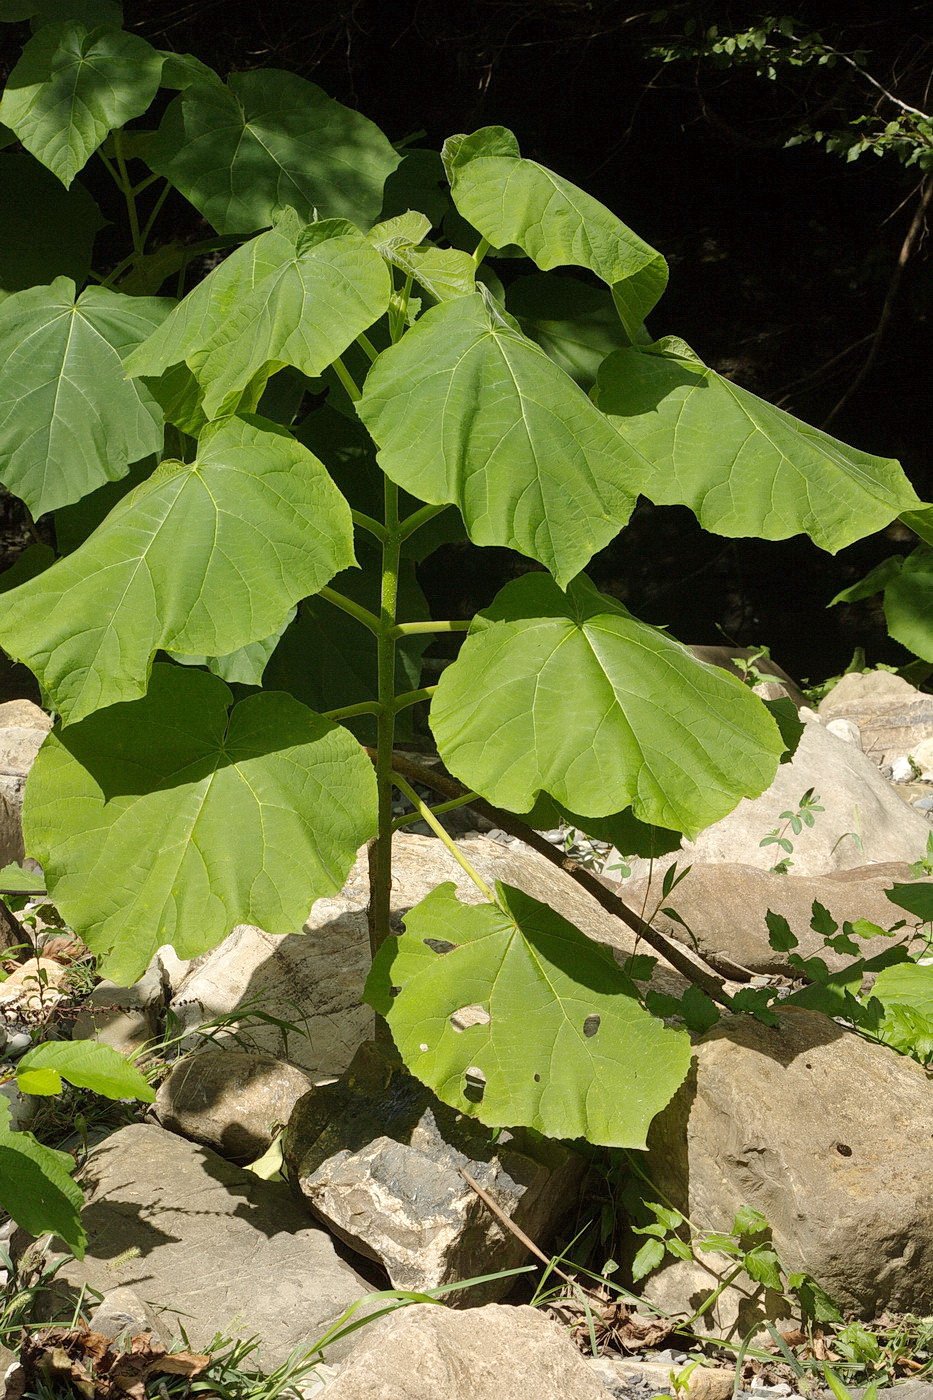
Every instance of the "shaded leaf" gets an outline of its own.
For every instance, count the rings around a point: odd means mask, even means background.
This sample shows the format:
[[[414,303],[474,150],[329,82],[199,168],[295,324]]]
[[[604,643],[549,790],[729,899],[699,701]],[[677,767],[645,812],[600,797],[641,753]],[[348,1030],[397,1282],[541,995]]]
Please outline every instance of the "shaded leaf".
[[[316,591],[353,560],[351,512],[320,462],[286,431],[262,419],[229,418],[204,430],[194,463],[167,461],[119,503],[85,544],[36,579],[0,598],[0,638],[5,649],[31,666],[67,721],[77,720],[96,709],[145,694],[151,659],[160,647],[187,655],[223,655],[268,636],[298,599]]]
[[[623,438],[652,462],[640,488],[655,504],[686,504],[705,528],[721,535],[782,539],[803,532],[830,553],[886,525],[902,511],[918,503],[916,495],[896,461],[864,454],[778,409],[707,368],[682,341],[670,337],[644,349],[617,350],[599,369],[596,398]]]
[[[537,341],[553,360],[583,388],[589,390],[595,381],[599,366],[610,353],[630,343],[609,292],[571,277],[545,273],[539,273],[513,281],[507,291],[507,307],[526,335]]]
[[[69,1175],[74,1163],[68,1155],[41,1144],[30,1133],[9,1131],[9,1103],[0,1095],[0,1206],[28,1233],[36,1237],[50,1231],[59,1236],[79,1259],[83,1257],[87,1237],[81,1223],[80,1211],[84,1201],[82,1190]]]
[[[83,186],[75,184],[66,192],[59,181],[29,154],[14,152],[0,155],[0,296],[39,284],[48,284],[61,274],[83,284],[90,267],[94,236],[104,222],[97,205]]]
[[[55,906],[95,953],[104,956],[104,975],[126,986],[141,974],[158,946],[171,942],[182,959],[214,947],[237,922],[253,922],[273,934],[300,929],[314,900],[341,889],[360,845],[375,834],[375,781],[371,763],[351,735],[281,693],[253,694],[233,706],[225,683],[203,671],[156,664],[147,696],[135,703],[118,705],[49,735],[27,783],[23,820],[28,847],[42,864]]]
[[[933,662],[933,548],[926,546],[917,549],[905,559],[899,573],[884,588],[884,611],[890,635],[924,661]]]
[[[925,922],[933,921],[933,883],[926,881],[909,884],[896,884],[890,889],[885,891],[885,895],[891,902]]]
[[[26,1053],[16,1064],[16,1073],[19,1090],[24,1093],[48,1094],[61,1092],[63,1079],[78,1087],[86,1088],[110,1098],[133,1098],[145,1102],[154,1102],[155,1093],[141,1073],[126,1058],[110,1045],[92,1040],[82,1041],[44,1042]],[[51,1087],[41,1087],[44,1077],[51,1077]]]
[[[396,345],[383,352],[368,375],[358,413],[380,448],[379,463],[388,476],[419,499],[433,504],[456,503],[474,543],[512,547],[544,564],[564,585],[619,531],[630,515],[642,476],[649,470],[638,452],[630,451],[583,392],[482,292],[431,308]]]
[[[121,358],[149,335],[170,307],[167,301],[151,298],[131,298],[98,286],[86,289],[75,302],[75,283],[62,276],[51,284],[20,291],[0,302],[0,477],[7,488],[25,502],[34,516],[73,502],[109,480],[122,478],[130,464],[160,449],[163,435],[162,413],[145,387],[126,380]]]
[[[10,74],[0,104],[0,119],[15,131],[23,145],[67,187],[110,132],[147,110],[158,89],[162,63],[159,53],[142,38],[111,27],[90,27],[78,20],[44,26],[26,44],[20,58]]]
[[[226,85],[208,81],[192,83],[171,103],[146,157],[152,169],[169,180],[220,233],[250,233],[269,224],[276,210],[289,205],[303,218],[347,218],[367,228],[379,216],[384,182],[400,159],[381,131],[365,117],[328,97],[320,88],[297,75],[280,70],[264,69],[231,75]]]
[[[649,1124],[683,1080],[690,1062],[689,1038],[665,1027],[642,1008],[634,985],[616,965],[609,949],[591,941],[553,910],[515,888],[497,884],[499,905],[464,906],[458,902],[453,884],[440,885],[406,915],[404,935],[386,941],[375,960],[365,993],[367,1001],[387,1020],[407,1066],[444,1101],[492,1126],[524,1124],[555,1138],[585,1137],[592,1143],[642,1148]],[[458,1031],[450,1018],[463,1006],[480,1007],[486,1016]],[[454,949],[439,955],[428,940],[454,942]]]
[[[444,670],[431,706],[431,726],[446,765],[461,781],[507,811],[527,811],[542,788],[577,813],[604,816],[630,802],[639,820],[693,834],[731,810],[742,796],[756,796],[772,782],[783,742],[762,703],[736,678],[697,660],[686,648],[658,630],[633,618],[622,605],[600,594],[584,576],[573,581],[565,595],[545,576],[531,573],[507,585],[478,618],[456,661]]]

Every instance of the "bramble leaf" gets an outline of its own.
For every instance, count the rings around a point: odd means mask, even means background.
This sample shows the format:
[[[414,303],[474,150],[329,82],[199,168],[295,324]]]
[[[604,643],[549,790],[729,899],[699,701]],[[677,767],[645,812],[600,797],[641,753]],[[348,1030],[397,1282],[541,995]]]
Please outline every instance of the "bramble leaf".
[[[77,500],[106,482],[124,476],[130,464],[162,448],[163,414],[146,387],[126,380],[121,359],[150,334],[171,306],[168,300],[125,296],[101,287],[89,287],[75,301],[75,283],[62,276],[51,284],[22,290],[0,302],[0,481],[26,503],[34,517]]]
[[[642,1008],[635,987],[615,963],[611,950],[590,940],[555,911],[517,889],[497,884],[500,905],[461,906],[451,883],[437,887],[406,915],[404,935],[388,939],[376,957],[365,994],[368,1002],[386,1018],[407,1066],[445,1102],[491,1126],[523,1124],[557,1138],[586,1137],[591,1143],[642,1148],[650,1121],[667,1103],[687,1073],[691,1052],[688,1036],[665,1027]],[[438,953],[433,942],[456,946]]]
[[[126,1058],[110,1045],[91,1040],[84,1041],[44,1042],[26,1053],[16,1064],[17,1083],[21,1093],[56,1094],[62,1091],[62,1080],[110,1098],[134,1098],[143,1102],[154,1102],[155,1093],[141,1073]]]
[[[0,104],[0,120],[13,129],[24,146],[67,187],[110,132],[147,110],[158,90],[162,61],[157,51],[142,38],[111,27],[91,27],[77,20],[43,26],[26,44],[21,57],[10,74]]]
[[[803,532],[830,553],[887,525],[895,516],[919,503],[898,462],[865,454],[798,420],[708,369],[681,340],[669,337],[643,349],[619,349],[602,364],[598,375],[596,400],[625,440],[649,459],[652,465],[640,488],[655,504],[686,504],[705,528],[721,535],[782,539]]]
[[[104,974],[125,986],[141,974],[159,945],[171,942],[182,959],[214,947],[237,922],[252,922],[275,934],[300,929],[313,900],[340,890],[360,846],[375,833],[375,781],[370,761],[351,735],[282,693],[256,693],[235,704],[225,683],[203,671],[157,663],[145,698],[100,712],[47,737],[30,775],[23,808],[28,847],[43,866],[51,897],[66,920],[104,961]]]
[[[268,68],[230,75],[226,85],[210,81],[191,83],[171,103],[145,157],[153,170],[167,178],[220,233],[249,233],[268,225],[277,210],[290,205],[303,218],[347,218],[367,229],[380,214],[384,181],[401,159],[380,130],[368,119],[327,96],[319,87],[292,73]]]
[[[759,700],[738,679],[699,661],[680,643],[634,617],[581,576],[563,594],[548,577],[532,573],[508,584],[476,621],[456,661],[444,670],[432,702],[430,721],[441,755],[453,775],[497,805],[518,813],[529,809],[541,789],[581,816],[605,816],[630,802],[639,820],[692,835],[731,810],[743,796],[758,796],[772,781],[783,746],[777,727]]]
[[[33,668],[67,723],[100,708],[144,695],[152,658],[159,647],[188,655],[222,656],[271,634],[297,600],[316,591],[353,560],[351,511],[320,462],[285,430],[256,417],[223,419],[204,431],[193,463],[167,461],[119,502],[85,544],[35,579],[0,597],[0,636],[7,651]]]
[[[457,503],[471,539],[477,544],[510,546],[545,565],[564,585],[614,536],[629,517],[643,476],[651,471],[638,452],[629,450],[580,388],[481,291],[434,307],[397,344],[383,352],[369,373],[357,411],[380,448],[379,463],[388,476],[419,499],[434,504]]]

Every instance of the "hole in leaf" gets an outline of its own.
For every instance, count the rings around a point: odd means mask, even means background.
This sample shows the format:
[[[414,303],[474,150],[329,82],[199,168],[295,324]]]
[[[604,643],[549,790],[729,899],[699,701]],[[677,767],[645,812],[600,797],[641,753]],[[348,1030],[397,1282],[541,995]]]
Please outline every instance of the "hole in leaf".
[[[488,1012],[480,1005],[474,1004],[462,1007],[450,1015],[449,1021],[452,1027],[456,1032],[461,1032],[473,1025],[486,1025],[491,1021]]]
[[[464,1096],[472,1102],[480,1102],[484,1095],[486,1084],[486,1077],[482,1069],[476,1066],[470,1066],[464,1072],[465,1083]]]
[[[426,1053],[429,1049],[428,1043],[420,1043],[419,1049],[421,1053]]]
[[[389,990],[392,997],[396,997],[400,994],[401,990],[401,986],[391,986]]]
[[[429,938],[423,940],[424,944],[435,952],[441,955],[445,954],[454,949],[457,945],[449,941]]]
[[[536,1073],[535,1073],[533,1077],[534,1078],[534,1082],[539,1083],[541,1079],[541,1078],[540,1074]]]
[[[601,1021],[600,1014],[592,1013],[585,1018],[583,1025],[583,1032],[586,1037],[591,1038],[598,1032]]]

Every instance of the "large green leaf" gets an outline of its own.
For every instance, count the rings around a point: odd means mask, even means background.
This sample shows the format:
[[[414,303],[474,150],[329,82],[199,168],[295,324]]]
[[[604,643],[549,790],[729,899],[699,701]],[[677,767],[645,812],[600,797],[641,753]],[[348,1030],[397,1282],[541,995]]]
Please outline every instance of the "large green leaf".
[[[875,980],[870,993],[882,1002],[886,1008],[893,1006],[909,1006],[917,1009],[924,1017],[933,1022],[933,966],[906,961],[882,970]]]
[[[567,264],[588,268],[610,286],[630,339],[636,339],[643,321],[665,290],[669,270],[663,257],[592,196],[536,162],[521,158],[515,137],[504,128],[490,126],[467,136],[451,137],[444,146],[444,157],[457,210],[496,248],[515,243],[544,271]]]
[[[622,605],[604,596],[582,575],[563,594],[550,578],[531,573],[508,584],[478,618],[456,661],[444,670],[431,705],[431,725],[442,757],[453,775],[497,805],[518,813],[529,810],[542,789],[581,817],[610,815],[630,803],[639,820],[693,835],[734,808],[740,798],[758,796],[773,779],[784,745],[776,725],[757,697],[735,677],[703,663],[666,634],[633,618]]]
[[[269,224],[276,210],[291,205],[304,219],[342,217],[368,228],[380,214],[384,181],[401,159],[380,130],[368,119],[328,97],[319,87],[290,72],[266,69],[231,75],[226,86],[214,82],[192,83],[170,105],[146,157],[152,168],[172,182],[220,233],[249,233]]]
[[[0,155],[0,300],[7,294],[38,284],[48,284],[61,275],[70,277],[83,284],[89,268],[95,233],[104,223],[96,203],[79,183],[66,192],[59,181],[29,154],[13,152]]]
[[[890,635],[925,661],[933,662],[933,547],[921,546],[905,559],[896,578],[892,579],[884,590],[884,611]]]
[[[708,369],[682,341],[670,337],[644,349],[620,349],[605,361],[599,372],[596,399],[623,437],[653,464],[640,489],[656,504],[687,504],[705,528],[721,535],[781,539],[803,532],[830,553],[885,526],[900,513],[920,503],[897,462],[863,453],[796,419]]]
[[[363,235],[342,219],[303,226],[291,210],[277,227],[236,251],[200,284],[125,363],[128,374],[157,377],[177,363],[186,363],[201,385],[203,413],[210,419],[235,409],[242,392],[259,376],[265,378],[287,364],[310,377],[317,376],[387,309],[392,285],[386,264]]]
[[[27,1233],[36,1237],[48,1232],[58,1235],[78,1258],[82,1258],[87,1241],[86,1233],[81,1224],[80,1211],[84,1203],[83,1192],[69,1173],[75,1164],[67,1154],[41,1144],[29,1133],[10,1130],[9,1124],[9,1106],[4,1096],[0,1095],[0,1205]]]
[[[159,86],[162,58],[145,40],[112,27],[91,28],[76,20],[41,27],[26,45],[7,82],[0,105],[0,119],[16,132],[23,145],[67,187],[111,131],[147,110]]]
[[[548,273],[539,273],[518,279],[509,286],[506,305],[525,333],[540,344],[555,362],[588,391],[595,381],[599,365],[614,350],[627,346],[629,342],[609,293],[601,288],[590,286],[576,278]]]
[[[590,940],[552,909],[511,886],[496,885],[500,905],[462,906],[449,882],[437,888],[406,915],[405,934],[382,945],[366,987],[366,1000],[386,1019],[407,1066],[444,1101],[492,1126],[526,1125],[554,1138],[584,1138],[595,1144],[643,1148],[650,1121],[668,1102],[688,1071],[691,1052],[687,1034],[669,1029],[643,1009],[634,985],[616,964],[609,949]]]
[[[65,721],[76,721],[96,709],[145,694],[151,661],[159,647],[189,655],[224,655],[269,635],[299,598],[316,591],[353,560],[351,511],[320,462],[286,431],[264,420],[231,418],[206,428],[193,463],[167,461],[120,502],[84,545],[36,578],[0,598],[0,635],[4,649],[33,668]]]
[[[43,1095],[61,1093],[63,1079],[76,1086],[86,1088],[110,1098],[135,1098],[143,1102],[154,1102],[155,1093],[139,1070],[112,1046],[92,1040],[79,1041],[45,1042],[33,1048],[16,1063],[17,1084],[21,1092]]]
[[[0,303],[0,481],[26,503],[34,516],[76,501],[105,482],[123,477],[129,464],[161,449],[163,430],[162,413],[146,387],[126,380],[121,358],[147,337],[171,306],[162,299],[128,297],[101,287],[90,287],[75,301],[75,283],[62,276],[50,285],[21,290]]]
[[[475,544],[509,546],[541,562],[565,584],[617,533],[631,513],[642,476],[651,472],[638,451],[631,451],[578,386],[481,291],[434,307],[393,347],[383,352],[368,376],[357,411],[381,449],[378,461],[388,476],[424,502],[457,504]]]
[[[205,666],[211,672],[227,682],[257,687],[261,685],[268,662],[280,643],[284,634],[296,619],[298,607],[292,607],[284,619],[267,637],[243,646],[221,656],[193,655],[170,653],[172,659],[184,665]]]
[[[202,671],[157,663],[145,698],[119,705],[49,735],[30,775],[23,808],[27,847],[43,865],[51,897],[66,920],[104,960],[104,973],[125,986],[138,977],[159,945],[171,943],[183,959],[212,948],[238,922],[252,922],[275,934],[299,930],[313,901],[341,889],[360,845],[375,834],[375,781],[371,763],[352,736],[283,693],[255,693],[231,707],[231,691],[220,679]]]

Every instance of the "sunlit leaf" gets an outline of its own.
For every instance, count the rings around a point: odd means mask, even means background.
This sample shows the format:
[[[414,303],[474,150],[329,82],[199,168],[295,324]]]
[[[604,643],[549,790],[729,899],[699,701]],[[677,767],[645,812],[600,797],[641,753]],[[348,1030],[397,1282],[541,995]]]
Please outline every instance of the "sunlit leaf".
[[[83,1193],[70,1174],[74,1164],[70,1156],[40,1143],[29,1133],[9,1130],[9,1104],[0,1094],[0,1205],[27,1233],[36,1237],[48,1232],[58,1235],[78,1258],[82,1258],[88,1238],[79,1218],[84,1201]]]
[[[554,910],[513,887],[496,885],[500,905],[461,906],[450,883],[441,885],[405,915],[405,934],[387,940],[378,954],[367,984],[366,998],[387,1021],[408,1067],[444,1101],[492,1126],[528,1125],[553,1138],[584,1137],[592,1143],[643,1149],[650,1120],[665,1106],[687,1073],[691,1055],[688,1035],[667,1028],[641,1006],[635,986],[617,966],[609,949],[590,940]]]
[[[42,1094],[61,1092],[63,1079],[74,1085],[111,1098],[134,1098],[144,1102],[154,1102],[155,1093],[139,1070],[112,1046],[92,1040],[74,1041],[46,1041],[27,1052],[16,1064],[16,1076],[20,1092]],[[41,1087],[44,1077],[50,1077],[51,1087]]]

